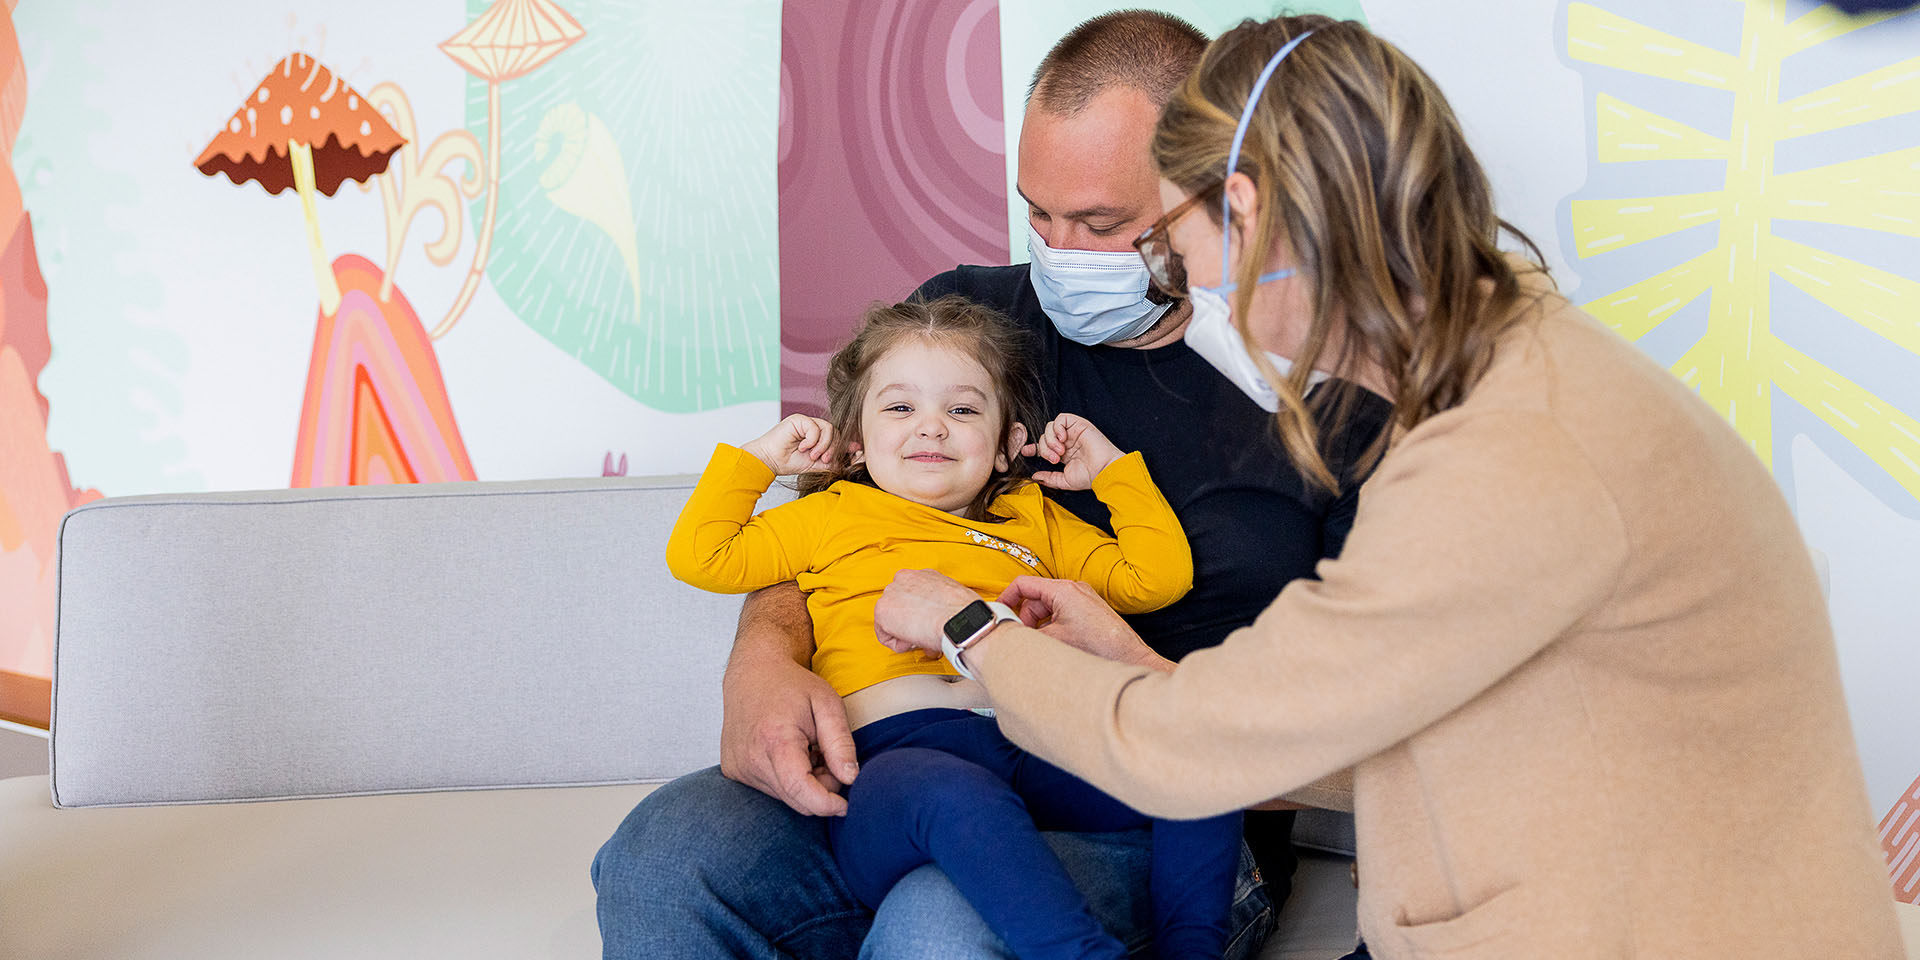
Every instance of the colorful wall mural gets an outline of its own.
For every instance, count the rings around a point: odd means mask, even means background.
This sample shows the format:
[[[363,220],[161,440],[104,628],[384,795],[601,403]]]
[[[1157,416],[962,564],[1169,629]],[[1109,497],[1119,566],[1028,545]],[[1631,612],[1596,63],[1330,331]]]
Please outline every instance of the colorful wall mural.
[[[292,487],[475,479],[456,425],[426,330],[389,274],[351,253],[329,263],[317,221],[315,195],[332,197],[344,181],[367,181],[387,171],[395,153],[410,144],[375,104],[312,57],[299,52],[280,59],[194,163],[204,175],[227,175],[236,185],[255,180],[271,195],[292,186],[300,197],[319,300],[317,328],[294,455]],[[382,199],[387,208],[390,262],[412,220],[406,196],[434,185],[432,167],[401,180],[383,180]],[[471,279],[440,329],[451,327],[483,270],[490,220],[483,225]],[[393,119],[410,126],[410,113],[403,93],[387,84]],[[451,159],[467,159],[469,171],[477,172],[478,156],[456,152],[472,139],[454,140]],[[454,239],[460,208],[442,203]],[[428,155],[439,153],[444,141],[436,141]]]
[[[69,509],[102,496],[98,490],[73,488],[64,457],[49,447],[46,431],[51,405],[37,385],[52,349],[47,326],[47,289],[38,264],[32,219],[15,176],[14,147],[22,122],[27,94],[27,77],[11,19],[0,18],[0,238],[0,337],[0,674],[45,678],[51,657],[54,620],[54,541],[59,519]],[[46,711],[37,703],[0,703],[0,715],[17,720],[43,720]],[[12,682],[0,688],[43,697],[45,684]]]
[[[1880,823],[1879,835],[1883,852],[1888,862],[1895,900],[1906,905],[1920,903],[1920,777],[1914,782],[1894,803]]]
[[[1724,415],[1769,465],[1795,505],[1810,544],[1827,558],[1843,670],[1875,808],[1887,811],[1886,840],[1920,760],[1908,730],[1916,715],[1911,681],[1920,674],[1920,607],[1911,588],[1920,574],[1920,241],[1920,18],[1914,14],[1846,16],[1829,6],[1768,0],[1701,6],[1622,2],[1566,2],[1559,31],[1567,64],[1581,75],[1591,155],[1587,181],[1563,206],[1559,244],[1582,278],[1580,297],[1587,309],[1662,362]],[[1911,870],[1920,839],[1909,831],[1888,852],[1890,870],[1913,903]]]
[[[1001,76],[1001,32],[996,0],[926,0],[907,4],[872,0],[790,0],[783,9],[780,83],[779,162],[781,397],[786,411],[823,409],[823,374],[830,354],[849,336],[865,308],[875,300],[900,299],[930,277],[962,263],[1007,263]]]
[[[506,145],[498,166],[501,225],[486,280],[520,321],[627,396],[655,412],[699,412],[773,400],[778,391],[778,289],[775,156],[780,10],[777,0],[710,0],[697,4],[579,0],[568,7],[588,33],[565,59],[506,84],[516,73],[468,68],[467,125]],[[468,10],[482,19],[509,4],[469,0]],[[503,24],[530,18],[515,12]]]
[[[672,473],[698,469],[715,439],[753,436],[786,409],[818,409],[824,361],[864,309],[958,263],[1025,260],[1024,213],[1012,188],[1026,82],[1049,43],[1081,19],[1122,5],[1091,0],[709,0],[468,0],[146,4],[8,1],[0,27],[0,496],[0,672],[44,679],[50,659],[53,537],[61,512],[98,495],[325,484]],[[1446,90],[1494,181],[1502,212],[1540,241],[1562,288],[1713,402],[1770,465],[1828,570],[1841,662],[1896,895],[1910,901],[1920,870],[1920,753],[1909,745],[1920,654],[1920,125],[1920,13],[1848,17],[1810,0],[1724,2],[1327,0],[1291,6],[1361,19],[1406,48]],[[1166,0],[1166,7],[1213,33],[1273,5],[1245,0]]]

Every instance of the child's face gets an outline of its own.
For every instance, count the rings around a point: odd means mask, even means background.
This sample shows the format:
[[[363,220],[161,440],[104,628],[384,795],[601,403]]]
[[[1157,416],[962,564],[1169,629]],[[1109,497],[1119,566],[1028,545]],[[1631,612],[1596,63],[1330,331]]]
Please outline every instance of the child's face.
[[[860,452],[876,485],[888,492],[947,512],[960,512],[980,493],[995,470],[1007,468],[1007,454],[1000,444],[1001,407],[988,371],[967,354],[935,343],[913,340],[895,346],[872,367],[861,413],[862,446]]]

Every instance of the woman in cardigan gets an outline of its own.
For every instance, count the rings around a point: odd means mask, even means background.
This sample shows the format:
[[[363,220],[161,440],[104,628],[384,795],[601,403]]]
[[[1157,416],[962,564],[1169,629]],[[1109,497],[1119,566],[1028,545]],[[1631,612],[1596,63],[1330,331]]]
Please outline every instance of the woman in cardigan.
[[[967,608],[972,595],[931,571],[903,572],[881,601],[876,626],[888,645],[939,650],[985,683],[1013,740],[1154,816],[1201,817],[1250,806],[1351,766],[1359,842],[1361,931],[1378,958],[1846,957],[1897,960],[1901,955],[1820,590],[1805,546],[1772,478],[1739,436],[1687,387],[1560,297],[1541,267],[1499,251],[1490,187],[1439,90],[1405,55],[1356,24],[1302,16],[1241,25],[1220,38],[1162,114],[1153,145],[1167,215],[1138,241],[1161,286],[1194,302],[1190,344],[1275,413],[1281,442],[1325,484],[1313,412],[1366,389],[1393,400],[1396,419],[1342,555],[1286,588],[1255,624],[1175,665],[1158,660],[1083,585],[1024,578],[1007,591],[1025,624]]]

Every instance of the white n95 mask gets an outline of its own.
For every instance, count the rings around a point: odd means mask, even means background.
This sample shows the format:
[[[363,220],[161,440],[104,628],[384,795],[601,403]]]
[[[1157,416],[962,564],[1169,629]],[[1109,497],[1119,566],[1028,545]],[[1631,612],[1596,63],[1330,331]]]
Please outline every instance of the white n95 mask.
[[[1232,324],[1230,305],[1218,289],[1189,285],[1189,291],[1193,314],[1184,336],[1186,344],[1268,413],[1277,413],[1280,407],[1279,396],[1259,370],[1240,333]],[[1269,361],[1283,377],[1291,374],[1292,363],[1289,359],[1263,350]],[[1328,379],[1326,372],[1314,371],[1310,377],[1310,387]],[[1292,271],[1277,271],[1281,276],[1270,274],[1261,279],[1281,279]]]

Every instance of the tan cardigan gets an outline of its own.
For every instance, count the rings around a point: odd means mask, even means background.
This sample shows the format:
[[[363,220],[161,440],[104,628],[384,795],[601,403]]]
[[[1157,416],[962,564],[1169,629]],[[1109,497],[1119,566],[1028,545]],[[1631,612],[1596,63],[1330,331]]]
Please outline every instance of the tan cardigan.
[[[1528,283],[1542,298],[1501,342],[1494,364],[1466,402],[1405,434],[1366,486],[1342,557],[1320,564],[1320,582],[1295,581],[1254,624],[1163,674],[1098,659],[1026,629],[1004,628],[979,650],[975,665],[996,701],[1001,726],[1017,742],[1151,814],[1192,818],[1247,807],[1353,765],[1359,853],[1361,932],[1380,958],[1650,958],[1896,960],[1903,956],[1842,693],[1830,627],[1809,554],[1774,480],[1730,426],[1666,371],[1546,288],[1536,274]]]

